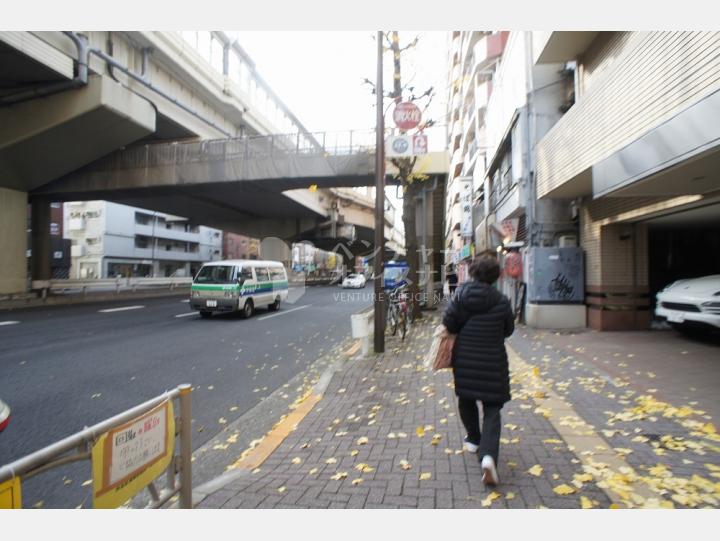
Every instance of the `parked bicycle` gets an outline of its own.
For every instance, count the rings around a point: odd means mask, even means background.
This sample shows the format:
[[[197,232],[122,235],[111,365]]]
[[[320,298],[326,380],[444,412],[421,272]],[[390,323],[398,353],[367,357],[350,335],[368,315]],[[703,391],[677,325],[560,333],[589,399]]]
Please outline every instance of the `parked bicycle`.
[[[388,328],[392,336],[395,336],[399,329],[401,338],[404,341],[410,320],[410,315],[408,297],[407,292],[405,288],[399,288],[388,293],[388,311],[387,316]]]

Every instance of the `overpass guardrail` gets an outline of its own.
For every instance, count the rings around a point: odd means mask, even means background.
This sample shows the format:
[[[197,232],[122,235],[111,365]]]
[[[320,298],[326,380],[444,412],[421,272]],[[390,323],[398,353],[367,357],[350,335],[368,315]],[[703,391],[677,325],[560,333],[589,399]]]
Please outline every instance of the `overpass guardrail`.
[[[134,292],[139,288],[148,287],[165,287],[172,290],[179,287],[189,287],[193,279],[189,277],[151,278],[124,278],[118,277],[106,279],[71,279],[33,280],[31,286],[33,290],[40,291],[44,298],[49,292],[58,293],[66,293],[81,290],[83,295],[89,290],[105,291],[113,289],[117,295],[122,290],[130,290]]]

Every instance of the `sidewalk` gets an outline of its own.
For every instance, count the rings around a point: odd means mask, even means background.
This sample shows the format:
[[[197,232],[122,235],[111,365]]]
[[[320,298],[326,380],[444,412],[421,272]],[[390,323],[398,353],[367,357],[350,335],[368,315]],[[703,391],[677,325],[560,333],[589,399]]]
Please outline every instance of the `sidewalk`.
[[[385,354],[347,362],[336,372],[321,398],[293,430],[267,436],[279,443],[259,467],[236,464],[237,476],[197,504],[202,508],[437,508],[718,507],[720,498],[720,457],[717,434],[709,420],[689,405],[662,405],[645,398],[618,378],[612,379],[598,369],[569,354],[563,346],[550,344],[550,334],[541,335],[520,327],[510,342],[513,399],[503,410],[503,431],[499,469],[501,485],[494,490],[483,486],[477,457],[462,450],[463,429],[458,418],[450,371],[433,372],[423,363],[439,311],[412,328],[404,343],[388,337]]]

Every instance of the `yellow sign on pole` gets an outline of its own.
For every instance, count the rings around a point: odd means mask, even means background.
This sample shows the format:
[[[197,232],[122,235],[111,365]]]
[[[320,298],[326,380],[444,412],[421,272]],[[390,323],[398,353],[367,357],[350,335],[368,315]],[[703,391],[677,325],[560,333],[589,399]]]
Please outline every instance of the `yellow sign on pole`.
[[[163,472],[169,465],[173,455],[175,434],[174,418],[172,401],[166,400],[151,411],[102,435],[94,445],[92,451],[93,493],[93,503],[95,508],[117,508],[138,493]]]
[[[19,477],[15,477],[3,483],[0,483],[0,509],[18,509],[22,508],[21,482]]]

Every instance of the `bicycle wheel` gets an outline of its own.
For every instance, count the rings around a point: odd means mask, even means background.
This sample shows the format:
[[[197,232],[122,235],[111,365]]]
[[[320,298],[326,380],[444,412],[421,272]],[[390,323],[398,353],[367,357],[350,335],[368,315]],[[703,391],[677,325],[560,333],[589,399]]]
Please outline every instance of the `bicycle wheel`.
[[[407,318],[405,314],[401,312],[399,316],[399,319],[398,326],[400,330],[401,338],[403,341],[406,335],[407,327]]]
[[[396,336],[395,335],[397,331],[398,321],[398,315],[396,310],[392,305],[389,310],[388,325],[392,336]]]

